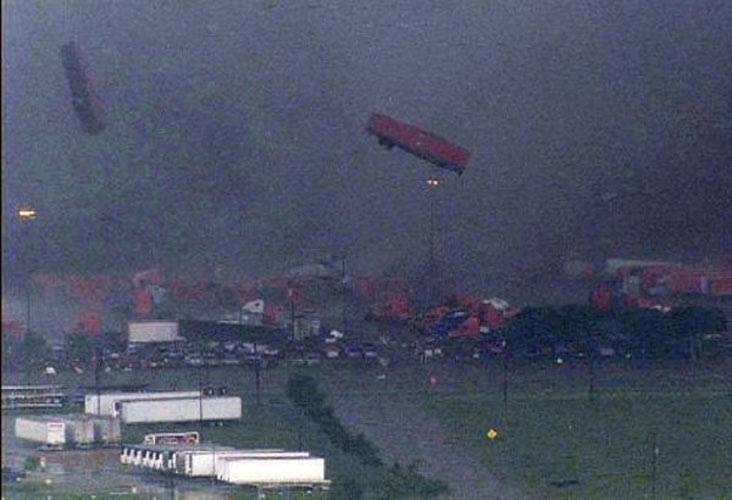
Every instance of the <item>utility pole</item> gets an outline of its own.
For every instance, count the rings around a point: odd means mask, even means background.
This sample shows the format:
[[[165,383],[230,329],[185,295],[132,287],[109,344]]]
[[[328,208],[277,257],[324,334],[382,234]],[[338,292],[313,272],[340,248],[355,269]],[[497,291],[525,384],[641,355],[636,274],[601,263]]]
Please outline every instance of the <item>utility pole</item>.
[[[502,384],[503,394],[504,411],[507,415],[508,390],[508,346],[506,341],[504,341],[503,364],[503,380]]]
[[[255,340],[254,347],[254,357],[255,365],[254,363],[255,375],[256,399],[257,405],[260,405],[260,361],[258,353],[258,346]]]
[[[656,477],[657,459],[659,451],[657,445],[657,433],[654,427],[652,431],[651,439],[652,449],[651,474],[651,496],[652,500],[655,500],[656,496]]]
[[[589,393],[588,395],[590,400],[593,400],[594,396],[595,376],[595,362],[596,354],[598,350],[597,347],[596,342],[590,342],[587,354],[588,361],[589,367]]]
[[[199,385],[199,431],[202,436],[203,434],[203,401],[202,403],[203,397],[203,364],[201,364],[199,368],[198,387]]]
[[[293,341],[295,340],[295,309],[293,295],[293,291],[291,287],[288,291],[290,302],[290,340]]]
[[[30,333],[31,329],[31,284],[30,273],[27,279],[26,290],[27,307],[26,316],[27,316],[26,321],[27,328],[26,329],[27,333]]]
[[[342,317],[342,325],[343,333],[345,334],[347,327],[347,299],[346,276],[346,255],[344,252],[342,259]]]
[[[100,351],[99,346],[95,346],[94,373],[95,386],[97,407],[97,414],[100,415],[101,414],[100,405],[100,388],[99,383],[100,371],[102,360],[100,355]]]

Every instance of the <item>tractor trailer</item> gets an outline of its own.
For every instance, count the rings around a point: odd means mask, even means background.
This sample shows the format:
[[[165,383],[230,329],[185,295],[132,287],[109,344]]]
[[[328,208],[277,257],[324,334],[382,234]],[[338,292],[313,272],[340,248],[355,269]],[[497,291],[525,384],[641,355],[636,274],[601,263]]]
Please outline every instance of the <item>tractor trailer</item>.
[[[131,424],[178,422],[211,421],[216,422],[241,419],[242,413],[241,397],[187,397],[185,398],[146,399],[121,401],[117,405],[119,414],[123,423]]]

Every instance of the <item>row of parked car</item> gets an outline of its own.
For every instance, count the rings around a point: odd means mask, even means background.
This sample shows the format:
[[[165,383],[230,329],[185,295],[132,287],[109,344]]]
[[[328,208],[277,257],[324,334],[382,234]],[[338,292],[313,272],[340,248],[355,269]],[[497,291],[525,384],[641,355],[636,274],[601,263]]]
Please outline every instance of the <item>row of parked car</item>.
[[[280,349],[274,348],[269,345],[250,342],[208,342],[207,343],[163,345],[145,348],[141,351],[133,347],[128,350],[128,355],[137,359],[142,363],[146,361],[149,368],[169,368],[187,366],[193,367],[206,366],[227,366],[250,365],[258,362],[262,366],[267,366],[275,363],[280,356]]]
[[[340,359],[375,361],[380,358],[380,349],[376,344],[369,342],[347,342],[343,340],[343,335],[336,331],[332,331],[329,335],[308,338],[298,343],[291,343],[285,351],[285,357],[294,364],[314,365],[319,363],[323,360],[342,360]]]

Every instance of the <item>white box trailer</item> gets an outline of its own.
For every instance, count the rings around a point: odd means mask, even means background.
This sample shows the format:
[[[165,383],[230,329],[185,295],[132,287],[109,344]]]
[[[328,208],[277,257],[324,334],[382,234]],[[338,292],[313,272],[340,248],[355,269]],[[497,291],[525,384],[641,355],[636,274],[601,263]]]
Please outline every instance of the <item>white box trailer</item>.
[[[325,482],[325,459],[315,457],[291,458],[244,458],[233,457],[221,459],[220,467],[217,471],[217,479],[234,484],[315,484]]]
[[[151,321],[128,322],[128,339],[130,344],[140,343],[163,342],[172,342],[185,341],[185,338],[179,335],[179,323],[176,321]]]
[[[62,448],[66,446],[66,423],[61,419],[53,419],[46,417],[17,417],[15,420],[15,434],[17,438],[37,443],[50,448]]]
[[[94,426],[94,439],[96,443],[102,446],[109,446],[121,443],[121,421],[117,418],[98,417],[94,416],[92,418]]]
[[[57,418],[65,424],[66,443],[67,447],[73,446],[78,447],[89,447],[93,446],[95,442],[94,423],[92,420],[85,418],[69,418],[65,416]]]
[[[242,458],[252,458],[281,457],[300,458],[309,456],[308,452],[289,452],[279,449],[257,449],[247,450],[225,449],[211,445],[207,449],[191,450],[175,452],[175,469],[178,474],[194,477],[214,476],[218,469],[221,460],[225,458],[237,457]]]
[[[199,397],[200,391],[195,390],[191,391],[146,392],[132,393],[134,392],[121,393],[112,393],[90,394],[85,394],[85,413],[89,414],[113,417],[117,417],[119,412],[115,408],[120,402],[132,400],[157,399],[174,398]]]
[[[240,420],[242,415],[241,397],[190,397],[188,398],[177,398],[134,400],[120,402],[121,409],[120,414],[121,419],[125,424],[148,423],[208,421]]]

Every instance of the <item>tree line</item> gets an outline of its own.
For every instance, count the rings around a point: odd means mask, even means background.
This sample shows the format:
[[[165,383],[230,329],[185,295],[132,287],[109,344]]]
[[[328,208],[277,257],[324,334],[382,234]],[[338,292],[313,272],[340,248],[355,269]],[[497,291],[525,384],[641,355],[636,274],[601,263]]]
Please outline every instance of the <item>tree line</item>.
[[[667,312],[653,309],[641,309],[604,313],[590,306],[580,305],[569,305],[554,307],[528,307],[497,335],[508,344],[508,352],[519,357],[544,354],[554,355],[560,352],[590,356],[598,356],[603,349],[611,349],[616,353],[644,359],[668,359],[695,358],[699,356],[705,339],[727,331],[727,320],[721,309],[697,306],[679,307]]]

